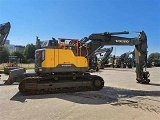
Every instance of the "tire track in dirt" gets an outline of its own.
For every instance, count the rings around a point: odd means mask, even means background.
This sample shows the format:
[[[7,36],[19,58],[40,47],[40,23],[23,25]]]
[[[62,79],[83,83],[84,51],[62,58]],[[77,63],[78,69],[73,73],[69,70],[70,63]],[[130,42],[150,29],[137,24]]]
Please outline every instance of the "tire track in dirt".
[[[100,101],[95,103],[99,104],[110,104],[114,106],[119,106],[126,105],[130,107],[132,107],[138,109],[146,110],[152,112],[157,112],[155,113],[160,114],[160,91],[143,91],[131,90],[116,88],[108,87],[104,89],[103,89],[100,91],[92,92],[88,92],[72,93],[68,93],[68,95],[81,97],[82,98],[87,99],[91,99],[93,101]]]

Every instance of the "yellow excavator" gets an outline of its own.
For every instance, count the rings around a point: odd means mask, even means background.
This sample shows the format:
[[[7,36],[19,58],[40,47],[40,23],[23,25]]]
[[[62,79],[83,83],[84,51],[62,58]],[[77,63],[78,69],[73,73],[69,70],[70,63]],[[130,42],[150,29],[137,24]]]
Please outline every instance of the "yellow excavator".
[[[138,83],[148,84],[150,82],[149,77],[149,73],[146,69],[147,57],[147,37],[144,31],[138,32],[138,37],[132,38],[123,37],[118,35],[125,34],[131,34],[127,31],[122,32],[108,32],[91,34],[91,35],[80,40],[76,39],[60,38],[57,41],[54,37],[51,40],[43,41],[41,48],[35,51],[35,73],[24,73],[17,76],[16,74],[10,75],[12,79],[8,79],[12,81],[15,77],[19,79],[20,83],[19,86],[19,90],[22,94],[26,95],[35,94],[43,94],[54,93],[69,92],[90,91],[99,90],[103,88],[104,84],[104,80],[100,76],[88,74],[89,61],[89,57],[92,56],[95,51],[100,47],[107,45],[135,45],[136,70],[136,79]]]

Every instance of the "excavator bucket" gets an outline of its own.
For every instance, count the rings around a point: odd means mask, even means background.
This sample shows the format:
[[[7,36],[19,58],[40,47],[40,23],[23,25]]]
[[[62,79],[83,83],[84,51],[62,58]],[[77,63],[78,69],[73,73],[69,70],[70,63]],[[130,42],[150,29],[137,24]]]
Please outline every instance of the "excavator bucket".
[[[21,67],[4,67],[4,74],[10,75],[9,74],[10,71],[15,69],[19,69]]]
[[[6,80],[4,84],[9,85],[11,85],[15,82],[20,82],[20,76],[23,76],[24,73],[26,73],[26,69],[24,68],[20,68],[16,69],[10,70],[9,74],[9,78]]]

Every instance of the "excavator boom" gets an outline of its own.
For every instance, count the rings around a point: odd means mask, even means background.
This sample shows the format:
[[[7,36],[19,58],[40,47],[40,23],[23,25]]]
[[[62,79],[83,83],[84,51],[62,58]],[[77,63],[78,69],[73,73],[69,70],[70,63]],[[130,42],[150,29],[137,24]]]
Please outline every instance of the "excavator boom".
[[[135,32],[136,34],[138,33],[138,37],[132,38],[125,37],[119,36],[116,35],[129,34],[134,32],[130,32],[125,31],[123,32],[112,32],[114,33],[108,32],[92,34],[88,37],[84,37],[82,40],[86,42],[89,41],[91,41],[92,42],[88,42],[85,46],[83,44],[82,49],[82,54],[83,56],[93,54],[93,53],[97,48],[102,47],[106,45],[116,45],[123,46],[121,45],[128,46],[135,46],[135,50],[134,51],[136,62],[136,76],[137,76],[136,80],[140,83],[148,83],[151,81],[147,78],[149,77],[149,73],[150,72],[146,71],[147,59],[147,47],[148,49],[147,42],[147,37],[144,31],[139,32]],[[86,47],[84,47],[87,46],[89,48],[88,52],[85,51]]]
[[[9,33],[11,26],[9,22],[1,24],[0,25],[0,46],[4,45]],[[1,74],[0,76],[1,78]]]
[[[9,21],[8,23],[7,21],[7,23],[0,24],[0,45],[4,45],[10,31],[11,26]]]

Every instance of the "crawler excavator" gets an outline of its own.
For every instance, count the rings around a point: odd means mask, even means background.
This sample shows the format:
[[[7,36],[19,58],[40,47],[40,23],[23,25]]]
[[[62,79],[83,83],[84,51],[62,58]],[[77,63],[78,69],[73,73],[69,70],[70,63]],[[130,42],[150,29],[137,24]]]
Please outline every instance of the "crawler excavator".
[[[124,68],[129,67],[127,68],[132,68],[134,61],[133,59],[129,57],[132,53],[133,56],[134,52],[135,51],[129,52],[131,51],[127,52],[126,52],[122,54],[118,57],[116,58],[114,58],[113,62],[115,63],[113,64],[115,68]]]
[[[147,84],[150,82],[149,77],[149,73],[144,67],[147,61],[147,37],[144,31],[138,32],[140,36],[133,38],[129,38],[120,36],[118,35],[125,34],[131,34],[127,31],[122,32],[108,32],[92,34],[88,37],[84,37],[82,40],[74,39],[59,38],[58,40],[52,38],[52,40],[44,41],[40,49],[35,50],[35,73],[24,73],[18,76],[21,80],[20,79],[19,90],[23,95],[38,94],[57,93],[66,92],[89,91],[99,90],[103,88],[104,84],[104,79],[99,76],[85,72],[88,71],[88,57],[93,54],[95,50],[100,47],[107,45],[131,45],[131,46],[135,45],[136,69],[136,79],[138,83],[143,83]]]

